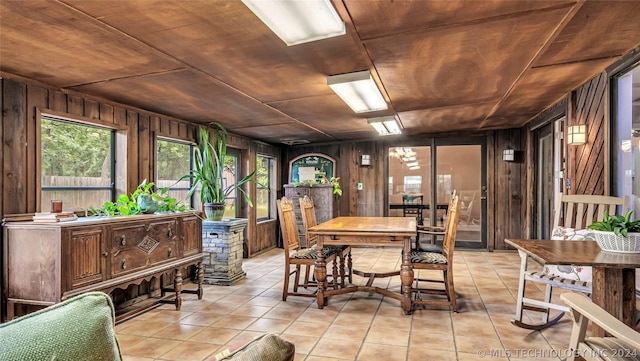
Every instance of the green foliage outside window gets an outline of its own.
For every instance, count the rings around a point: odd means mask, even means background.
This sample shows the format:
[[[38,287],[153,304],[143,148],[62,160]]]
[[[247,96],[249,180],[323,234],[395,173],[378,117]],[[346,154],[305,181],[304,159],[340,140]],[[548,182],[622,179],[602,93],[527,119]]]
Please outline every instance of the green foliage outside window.
[[[42,176],[96,177],[110,179],[110,161],[111,130],[70,123],[43,118],[41,124],[42,158]]]
[[[158,155],[157,158],[157,171],[161,179],[173,180],[177,180],[184,174],[189,173],[190,159],[189,151],[191,147],[187,144],[173,141],[159,140],[156,142]]]

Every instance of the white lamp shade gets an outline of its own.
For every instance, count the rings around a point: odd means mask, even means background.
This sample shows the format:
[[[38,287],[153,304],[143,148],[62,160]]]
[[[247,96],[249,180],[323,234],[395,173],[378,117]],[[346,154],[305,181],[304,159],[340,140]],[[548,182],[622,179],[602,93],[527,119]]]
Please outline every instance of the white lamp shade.
[[[282,0],[241,0],[245,5],[266,25],[289,46],[346,34],[345,25],[329,0],[306,0],[302,1]]]
[[[387,104],[371,75],[370,71],[361,71],[359,72],[351,73],[329,76],[327,80],[327,85],[356,113],[362,113],[387,109]]]
[[[513,162],[515,159],[515,150],[513,149],[505,149],[503,152],[503,161]]]
[[[586,125],[573,125],[568,127],[567,138],[567,143],[571,145],[578,145],[586,143]]]

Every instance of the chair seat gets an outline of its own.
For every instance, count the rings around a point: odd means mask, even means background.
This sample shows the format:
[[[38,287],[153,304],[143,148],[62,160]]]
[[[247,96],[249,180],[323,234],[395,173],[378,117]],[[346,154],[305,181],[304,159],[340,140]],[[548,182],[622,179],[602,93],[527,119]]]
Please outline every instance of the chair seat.
[[[311,248],[301,249],[290,255],[290,258],[297,259],[316,259],[318,255],[318,251],[315,246]],[[327,247],[323,248],[323,253],[325,258],[334,254],[336,254],[341,251],[341,247],[337,246],[338,247]]]
[[[592,287],[591,282],[582,281],[573,279],[566,278],[553,274],[548,274],[541,270],[534,271],[525,271],[525,277],[526,279],[550,285],[554,287],[561,287],[565,289],[569,289],[578,291],[586,293],[591,293]]]
[[[447,264],[447,258],[443,254],[439,253],[432,252],[428,252],[412,251],[411,254],[411,262],[414,263],[438,264]]]
[[[589,348],[581,351],[600,356],[603,360],[640,360],[640,353],[631,345],[615,337],[588,337],[582,342]]]

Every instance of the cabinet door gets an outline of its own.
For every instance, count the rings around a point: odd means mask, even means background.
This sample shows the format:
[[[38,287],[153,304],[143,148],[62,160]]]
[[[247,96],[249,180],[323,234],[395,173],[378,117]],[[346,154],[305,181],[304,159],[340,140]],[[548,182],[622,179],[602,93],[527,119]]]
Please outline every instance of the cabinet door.
[[[112,276],[118,276],[137,271],[170,261],[177,259],[178,255],[177,242],[177,221],[174,219],[170,220],[141,222],[132,223],[120,226],[114,226],[112,231],[111,248],[111,272]]]
[[[107,279],[105,246],[104,241],[105,236],[104,228],[99,226],[86,227],[73,229],[68,230],[69,234],[68,242],[65,245],[69,251],[63,253],[70,255],[67,264],[66,262],[67,272],[66,274],[68,285],[67,289],[74,289],[82,287],[105,280]]]
[[[333,218],[334,201],[333,190],[332,186],[320,186],[316,187],[312,187],[310,190],[310,196],[313,200],[316,213],[317,222],[320,224]]]
[[[183,254],[181,255],[184,257],[190,256],[202,252],[202,230],[201,221],[198,217],[194,216],[184,217],[181,220],[181,227],[182,249]]]

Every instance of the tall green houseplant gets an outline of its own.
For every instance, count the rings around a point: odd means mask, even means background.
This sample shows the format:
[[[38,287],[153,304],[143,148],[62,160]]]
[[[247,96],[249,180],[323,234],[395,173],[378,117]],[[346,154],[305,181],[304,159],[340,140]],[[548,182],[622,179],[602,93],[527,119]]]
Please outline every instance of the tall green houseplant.
[[[194,166],[190,174],[181,177],[181,179],[188,178],[193,178],[193,185],[188,193],[188,197],[192,196],[196,190],[200,187],[200,199],[203,204],[203,206],[207,220],[211,220],[218,221],[222,219],[227,199],[234,190],[240,190],[249,206],[253,206],[251,199],[242,186],[247,183],[253,180],[255,174],[255,170],[237,182],[224,185],[224,174],[227,143],[227,131],[221,124],[214,122],[209,125],[212,129],[212,134],[213,140],[211,140],[209,128],[201,126],[198,131],[197,147],[195,151]]]

